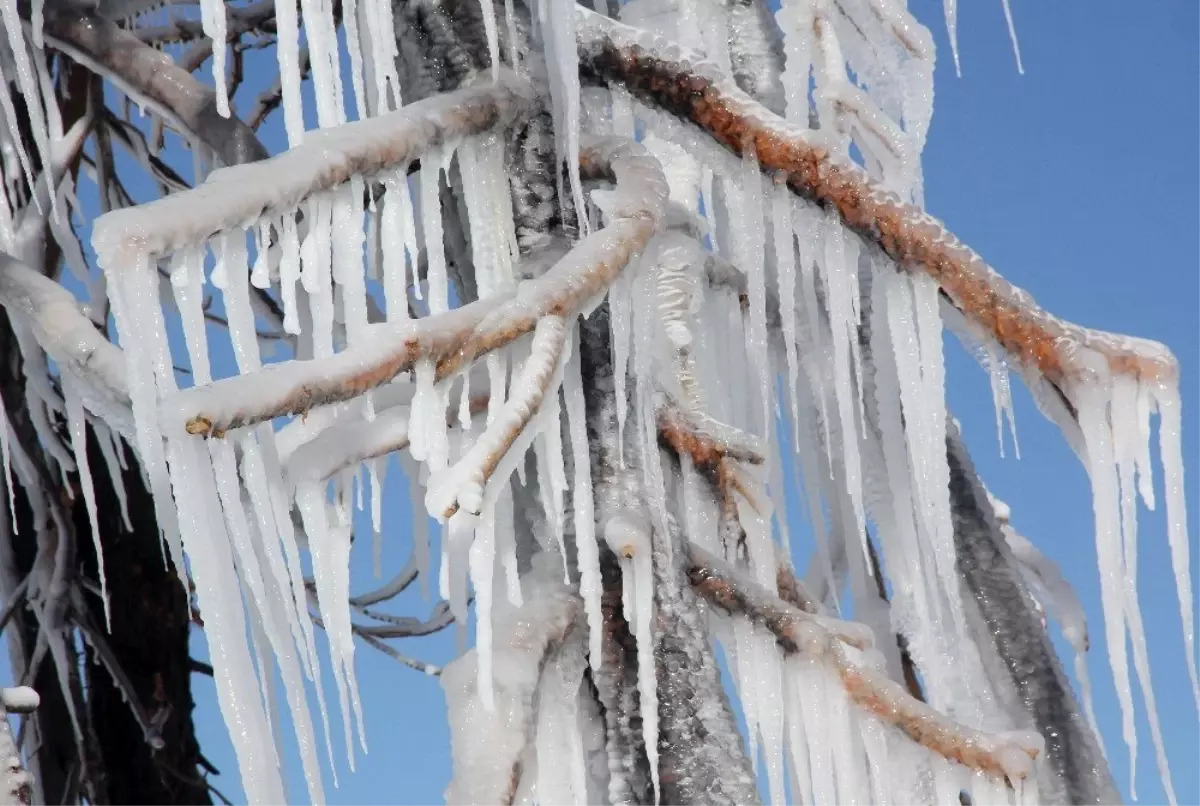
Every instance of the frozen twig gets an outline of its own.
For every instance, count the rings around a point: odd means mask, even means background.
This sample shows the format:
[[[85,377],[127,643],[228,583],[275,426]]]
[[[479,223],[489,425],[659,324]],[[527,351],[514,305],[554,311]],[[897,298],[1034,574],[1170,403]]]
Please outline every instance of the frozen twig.
[[[1178,361],[1159,343],[1091,330],[1060,320],[1040,308],[1029,294],[1008,283],[931,215],[882,189],[852,162],[832,159],[828,148],[809,131],[787,123],[739,90],[733,82],[723,77],[703,56],[577,6],[579,55],[584,70],[608,82],[620,83],[645,102],[693,123],[738,155],[751,146],[763,170],[785,174],[789,187],[802,196],[838,212],[846,226],[884,250],[903,269],[926,272],[965,315],[995,338],[1022,366],[1035,368],[1051,382],[1066,387],[1082,370],[1075,359],[1080,350],[1091,349],[1104,356],[1113,372],[1166,381],[1178,376]]]
[[[599,204],[609,210],[609,224],[582,240],[542,276],[521,283],[510,297],[497,295],[424,319],[370,326],[368,338],[327,359],[283,362],[255,372],[180,392],[171,400],[164,400],[164,414],[172,428],[184,423],[190,433],[219,436],[229,429],[262,422],[284,414],[303,413],[315,406],[352,399],[395,378],[423,359],[434,363],[439,380],[463,369],[488,352],[505,346],[531,331],[546,316],[572,317],[603,293],[632,257],[643,248],[661,223],[667,190],[660,166],[640,145],[620,140],[602,140],[585,147],[581,153],[581,172],[586,176],[609,174],[617,179],[615,190],[593,193]],[[243,190],[240,183],[228,189],[236,196]],[[413,111],[421,102],[403,109]]]
[[[558,316],[547,316],[538,321],[534,331],[530,355],[513,384],[513,391],[494,420],[464,456],[439,479],[431,479],[427,500],[429,510],[448,519],[461,508],[473,514],[480,514],[483,504],[485,488],[502,460],[540,409],[543,400],[550,391],[566,342],[568,331],[566,320]]]
[[[991,735],[957,724],[910,695],[903,686],[889,679],[883,672],[856,662],[844,645],[869,647],[869,629],[860,625],[823,618],[799,611],[739,574],[716,557],[694,545],[689,545],[689,578],[694,588],[707,600],[732,615],[741,615],[771,630],[786,653],[824,656],[833,664],[851,701],[907,734],[911,739],[945,758],[988,773],[1007,777],[1014,784],[1032,774],[1032,762],[1042,751],[1041,737],[1036,734],[1012,733]]]
[[[693,586],[707,599],[728,612],[744,614],[773,632],[788,652],[802,652],[814,629],[861,650],[872,648],[874,638],[869,628],[864,625],[813,614],[793,607],[748,579],[722,559],[694,544],[688,544],[687,549],[690,564],[688,572]]]

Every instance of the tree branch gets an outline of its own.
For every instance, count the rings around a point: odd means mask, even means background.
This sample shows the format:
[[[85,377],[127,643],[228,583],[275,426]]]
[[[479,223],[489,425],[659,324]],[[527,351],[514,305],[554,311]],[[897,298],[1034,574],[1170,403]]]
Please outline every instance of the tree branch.
[[[185,137],[208,148],[227,166],[265,159],[269,154],[250,128],[236,116],[224,117],[217,111],[215,93],[173,62],[170,57],[138,39],[136,35],[119,27],[93,10],[82,7],[52,5],[47,7],[43,31],[47,43],[98,75],[102,76],[123,92],[148,106],[165,119]]]
[[[572,317],[601,294],[635,254],[642,250],[660,223],[667,190],[659,165],[640,145],[618,140],[604,140],[593,144],[580,154],[584,174],[615,173],[618,187],[600,198],[610,211],[609,225],[585,238],[541,277],[523,283],[511,297],[492,296],[432,317],[405,322],[371,325],[371,337],[325,360],[283,362],[249,374],[186,390],[164,402],[164,417],[187,426],[190,433],[219,436],[229,429],[265,421],[277,416],[304,412],[315,406],[352,399],[412,368],[420,358],[435,363],[437,379],[442,379],[470,365],[475,359],[532,331],[541,318],[548,316]],[[246,191],[239,183],[223,195],[236,195]],[[136,217],[128,222],[131,234]],[[404,108],[411,111],[425,102]]]
[[[689,577],[693,586],[704,598],[731,615],[741,615],[769,629],[787,654],[825,657],[835,667],[849,697],[860,707],[903,731],[913,740],[945,758],[987,773],[1005,776],[1013,784],[1033,774],[1032,762],[1042,751],[1043,741],[1040,735],[1029,733],[986,734],[953,722],[907,693],[903,687],[877,670],[854,662],[843,646],[846,637],[830,629],[831,622],[796,610],[699,547],[688,545]]]
[[[927,273],[966,316],[1004,347],[1022,366],[1033,368],[1064,390],[1089,370],[1076,357],[1082,348],[1099,353],[1113,372],[1169,383],[1179,375],[1177,361],[1163,345],[1088,329],[1055,318],[1038,306],[1027,293],[1006,282],[976,254],[946,230],[942,222],[880,188],[852,163],[835,161],[812,133],[789,124],[741,92],[732,82],[721,77],[702,55],[658,40],[650,43],[642,32],[577,6],[579,57],[583,70],[606,81],[621,84],[647,103],[693,123],[738,156],[751,148],[763,170],[781,175],[796,193],[837,213],[847,227],[878,246],[902,268]]]

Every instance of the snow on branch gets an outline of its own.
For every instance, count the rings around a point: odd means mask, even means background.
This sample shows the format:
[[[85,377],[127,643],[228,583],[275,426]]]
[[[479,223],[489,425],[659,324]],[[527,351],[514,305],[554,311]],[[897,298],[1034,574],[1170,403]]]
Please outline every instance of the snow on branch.
[[[543,400],[550,391],[567,341],[568,329],[563,317],[550,315],[540,319],[534,331],[530,355],[513,384],[513,391],[496,418],[462,458],[440,478],[431,479],[427,499],[429,510],[449,519],[462,507],[472,514],[480,514],[483,506],[485,488],[502,460],[539,410]]]
[[[213,171],[205,183],[191,191],[172,195],[138,207],[111,212],[97,219],[92,240],[103,268],[117,268],[129,265],[137,258],[168,256],[186,247],[201,247],[216,234],[243,228],[260,219],[284,214],[314,195],[337,188],[355,177],[372,177],[394,167],[406,165],[430,149],[461,138],[511,124],[531,111],[534,100],[525,82],[508,72],[498,81],[428,98],[389,114],[307,134],[304,143],[268,160]]]
[[[1060,320],[1038,306],[1029,294],[1007,282],[931,215],[879,187],[853,162],[832,159],[829,147],[812,132],[786,122],[742,92],[701,55],[577,6],[579,55],[583,69],[606,81],[621,84],[643,101],[693,123],[738,155],[752,151],[764,171],[783,174],[793,191],[838,213],[844,224],[869,242],[877,243],[901,268],[927,273],[966,316],[981,327],[1024,366],[1034,367],[1052,382],[1067,387],[1088,370],[1077,359],[1086,348],[1102,355],[1113,373],[1169,383],[1178,376],[1178,363],[1165,347],[1155,342],[1092,330]]]
[[[797,609],[749,580],[706,550],[688,544],[689,580],[699,594],[730,615],[741,615],[771,631],[787,654],[826,657],[835,667],[849,698],[861,708],[905,732],[911,739],[947,759],[987,773],[1004,776],[1015,785],[1033,774],[1033,762],[1042,750],[1042,738],[1036,734],[1017,732],[991,735],[957,724],[910,695],[901,684],[891,680],[885,673],[852,659],[844,644],[865,650],[871,646],[871,632],[865,626],[816,616]]]
[[[611,139],[588,144],[581,152],[581,172],[587,179],[609,175],[617,180],[614,189],[593,192],[593,199],[610,215],[608,225],[583,239],[541,277],[522,282],[510,296],[495,295],[425,319],[370,325],[367,337],[330,358],[279,363],[254,372],[180,392],[163,402],[163,415],[168,425],[185,424],[191,434],[221,436],[226,430],[269,420],[279,415],[303,413],[315,406],[352,399],[413,368],[419,359],[433,363],[438,381],[466,368],[480,356],[509,344],[531,331],[546,316],[573,317],[606,291],[609,285],[634,255],[643,249],[663,220],[667,190],[660,166],[641,146],[627,141]],[[242,186],[239,182],[230,195],[237,197]]]
[[[64,287],[8,254],[0,252],[0,305],[28,322],[41,349],[58,364],[60,371],[83,380],[89,390],[102,392],[109,404],[98,411],[123,432],[130,433],[131,426],[125,359],[120,349],[107,340],[80,308],[74,296]],[[108,416],[123,411],[115,417]]]

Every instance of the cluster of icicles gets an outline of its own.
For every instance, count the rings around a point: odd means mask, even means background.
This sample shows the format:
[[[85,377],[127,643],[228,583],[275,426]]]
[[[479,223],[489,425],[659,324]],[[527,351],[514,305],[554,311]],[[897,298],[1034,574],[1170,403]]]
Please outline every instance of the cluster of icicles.
[[[684,457],[680,490],[668,490],[655,434],[655,396],[664,388],[686,409],[781,449],[743,472],[739,512],[754,580],[774,592],[778,553],[790,547],[787,500],[804,501],[818,548],[811,579],[835,601],[840,572],[849,577],[856,616],[882,636],[902,632],[937,711],[969,728],[1003,733],[1013,722],[986,689],[986,674],[968,630],[956,574],[946,461],[942,318],[934,281],[901,273],[840,223],[762,176],[752,154],[741,161],[618,90],[581,92],[575,61],[576,14],[569,3],[538,4],[557,139],[578,210],[586,209],[577,170],[581,129],[640,139],[662,166],[681,232],[664,233],[619,276],[609,292],[619,429],[635,428],[652,527],[634,517],[595,524],[576,321],[546,320],[533,335],[439,381],[431,361],[352,402],[316,408],[277,429],[267,422],[204,441],[185,432],[183,419],[162,417],[162,402],[178,392],[155,264],[164,263],[197,387],[213,379],[203,305],[206,281],[221,296],[239,374],[263,368],[250,286],[277,291],[300,358],[321,362],[372,337],[377,308],[388,324],[452,310],[439,200],[441,176],[458,160],[480,298],[513,294],[520,270],[499,134],[468,136],[422,154],[419,173],[399,164],[202,238],[165,254],[133,253],[96,238],[127,366],[129,412],[80,378],[61,375],[66,414],[76,451],[55,457],[63,468],[77,467],[95,520],[83,440],[85,417],[111,425],[138,450],[172,561],[183,581],[186,553],[214,662],[219,698],[251,802],[285,802],[270,699],[276,659],[313,802],[324,798],[305,680],[313,682],[332,766],[327,712],[300,555],[307,546],[353,765],[353,722],[365,750],[348,608],[350,535],[362,487],[369,484],[374,532],[379,535],[386,456],[401,448],[418,505],[440,519],[449,500],[462,507],[441,529],[440,593],[463,624],[473,588],[477,629],[473,661],[446,669],[457,765],[467,768],[523,738],[527,720],[536,720],[534,755],[570,748],[572,762],[537,765],[520,797],[546,802],[595,802],[616,770],[605,768],[597,719],[578,690],[584,663],[600,664],[599,538],[624,558],[626,616],[637,639],[645,740],[658,790],[649,528],[663,528],[671,495],[680,494],[692,542],[722,553],[714,495]],[[998,777],[953,764],[854,706],[823,655],[785,657],[768,631],[712,613],[711,625],[730,661],[756,764],[765,763],[771,801],[838,802],[955,802],[963,789],[978,803],[1035,802],[1038,777],[1019,756]],[[932,109],[932,43],[896,0],[784,2],[777,16],[788,54],[783,80],[788,120],[807,128],[811,102],[830,145],[848,158],[853,143],[878,181],[919,202],[920,154]],[[1078,381],[1066,390],[1078,414],[1078,448],[1093,481],[1106,634],[1130,747],[1135,747],[1126,630],[1166,778],[1136,590],[1136,496],[1153,506],[1149,456],[1150,414],[1158,409],[1171,550],[1192,657],[1178,390],[1110,375],[1104,362],[1080,353]],[[375,117],[402,106],[390,1],[343,3],[357,117]],[[337,34],[329,0],[302,3],[319,127],[334,128],[346,122]],[[622,11],[686,46],[707,51],[724,74],[732,72],[728,50],[710,39],[723,4],[692,0],[673,18],[640,1]],[[546,551],[533,572],[518,578],[510,478],[535,454]],[[590,646],[566,643],[539,679],[544,637],[569,603],[559,564],[568,531],[573,531]],[[283,113],[290,146],[305,142],[296,5],[277,3]],[[527,402],[523,430],[486,483],[453,472],[497,419],[512,414],[508,401]],[[40,98],[38,73],[12,4],[5,1],[5,76],[15,74],[26,98]],[[875,596],[864,536],[873,523],[895,591],[889,606]],[[710,286],[703,267],[712,254],[745,271],[746,312],[738,288]],[[48,447],[57,445],[47,421],[58,394],[29,383],[30,409]],[[984,345],[998,411],[1010,405],[1007,373],[997,347]],[[35,142],[45,165],[62,130],[33,102]],[[891,641],[855,660],[898,680],[900,659]],[[224,42],[223,4],[208,0],[201,5],[205,34]],[[481,0],[492,65],[500,64],[494,4]],[[425,573],[431,549],[421,516],[414,528],[416,559]],[[189,229],[188,220],[147,220],[139,236],[153,242],[155,227]],[[45,363],[37,344],[20,344],[31,379]],[[214,58],[220,109],[228,110],[220,47]],[[627,424],[626,385],[633,382],[637,420]],[[6,82],[0,80],[0,111],[14,123]],[[29,161],[13,128],[15,151],[30,183]],[[383,200],[362,202],[373,181],[386,188]],[[14,243],[5,181],[6,248]],[[535,718],[528,706],[537,685],[542,704]],[[225,404],[253,411],[254,395]],[[490,748],[472,747],[491,723]],[[486,411],[471,409],[478,392],[488,395]]]

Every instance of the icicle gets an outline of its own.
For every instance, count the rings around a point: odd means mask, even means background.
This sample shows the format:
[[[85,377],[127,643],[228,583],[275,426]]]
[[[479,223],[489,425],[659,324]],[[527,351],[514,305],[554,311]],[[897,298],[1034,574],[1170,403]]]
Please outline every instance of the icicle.
[[[401,90],[396,63],[397,59],[397,39],[394,34],[395,26],[392,6],[390,0],[365,0],[365,6],[370,44],[372,71],[375,83],[375,108],[372,114],[379,115],[400,107],[402,103]]]
[[[48,128],[37,79],[24,38],[24,27],[19,17],[17,5],[11,2],[0,3],[0,18],[7,32],[7,41],[15,63],[17,84],[25,102],[25,113],[45,176],[49,178],[49,168],[53,161]],[[40,211],[40,204],[28,157],[21,144],[22,138],[17,126],[18,119],[8,96],[7,77],[3,77],[5,98],[0,98],[3,105],[2,111],[8,119],[10,132],[19,154],[24,156],[23,165],[35,205]],[[56,195],[50,187],[51,213],[57,215]]]
[[[278,59],[285,126],[289,147],[296,147],[302,142],[305,128],[301,95],[300,46],[299,23],[296,3],[292,0],[275,0],[275,15],[278,37],[277,55]]]
[[[1016,456],[1020,459],[1020,451],[1016,433],[1015,416],[1008,370],[996,345],[989,341],[985,348],[985,366],[988,372],[993,399],[998,442],[1001,458],[1004,454],[1003,421],[1007,418]]]
[[[765,230],[763,202],[762,177],[753,148],[746,148],[743,152],[738,211],[731,211],[731,224],[738,239],[735,248],[735,260],[748,274],[750,323],[746,347],[757,375],[762,418],[759,424],[759,433],[765,436],[771,419],[771,409],[774,402],[770,369],[770,351],[767,333],[766,308]]]
[[[123,459],[118,455],[122,448],[117,435],[101,422],[92,421],[93,428],[96,433],[103,459],[117,499],[123,527],[128,531],[134,531],[129,516],[128,500],[123,474],[124,464]]]
[[[305,204],[305,215],[308,231],[300,246],[301,282],[307,294],[307,300],[312,319],[311,339],[314,358],[325,358],[333,355],[334,308],[332,292],[331,260],[332,242],[332,204],[328,198],[318,197]]]
[[[350,538],[348,525],[329,524],[325,491],[314,484],[306,483],[296,489],[295,499],[303,520],[312,561],[323,623],[329,639],[335,676],[342,713],[350,768],[354,770],[351,705],[358,711],[358,696],[353,664],[354,644],[349,612],[345,604],[349,594],[349,564]],[[358,721],[361,729],[362,718],[359,712]]]
[[[850,266],[846,260],[845,235],[839,219],[827,216],[823,221],[824,255],[817,261],[826,294],[826,302],[833,347],[835,398],[842,450],[840,458],[846,474],[846,482],[853,508],[855,536],[859,543],[864,557],[868,556],[862,495],[862,470],[856,435],[859,429],[855,421],[852,357],[857,354],[858,322],[854,313],[855,307],[849,286],[851,271],[857,276],[857,266]]]
[[[1200,687],[1198,683],[1195,650],[1192,584],[1190,576],[1189,540],[1187,532],[1186,502],[1183,483],[1182,428],[1180,397],[1177,385],[1165,382],[1152,392],[1159,414],[1160,455],[1163,469],[1168,539],[1180,608],[1189,671],[1195,702],[1200,710]]]
[[[791,416],[793,424],[797,422],[799,415],[797,382],[799,358],[797,352],[796,291],[796,269],[794,231],[791,215],[791,191],[784,183],[774,184],[771,200],[771,215],[777,278],[779,307],[783,331]]]
[[[584,765],[583,746],[578,723],[578,691],[582,677],[583,661],[577,645],[570,644],[559,651],[554,659],[547,664],[540,692],[535,744],[538,759],[536,767],[536,787],[538,802],[545,804],[577,804],[581,806],[587,803],[587,783]]]
[[[477,675],[477,685],[481,702],[486,710],[494,710],[495,703],[492,663],[492,619],[493,583],[495,574],[496,536],[494,507],[485,507],[478,519],[468,557],[470,579],[475,592]]]
[[[430,539],[429,530],[429,519],[423,503],[423,495],[420,482],[420,467],[409,452],[400,455],[399,459],[408,481],[407,488],[410,494],[413,521],[412,528],[413,551],[422,597],[429,598]]]
[[[951,46],[956,74],[961,78],[961,67],[960,63],[957,36],[957,0],[943,0],[943,7],[947,31]]]
[[[87,453],[86,418],[82,400],[73,380],[63,376],[62,385],[66,407],[68,424],[80,485],[82,489],[88,516],[96,558],[105,618],[106,629],[111,633],[111,611],[106,579],[105,566],[98,522],[95,491]],[[119,486],[120,481],[114,478],[114,486]]]
[[[341,290],[347,341],[351,345],[360,343],[366,333],[368,323],[367,300],[363,263],[363,210],[362,205],[364,182],[362,177],[355,175],[334,197],[332,209],[332,277]]]
[[[431,315],[449,310],[447,269],[444,243],[440,193],[441,174],[450,153],[443,147],[426,152],[423,158],[419,181],[420,189],[421,217],[424,230],[424,239],[429,290],[429,308]],[[420,299],[419,283],[417,295]]]
[[[636,639],[638,662],[637,677],[645,746],[650,768],[656,804],[660,802],[661,788],[659,779],[658,728],[658,707],[652,626],[654,615],[654,580],[652,568],[652,540],[650,524],[636,511],[623,511],[610,518],[604,528],[604,537],[609,547],[621,560],[623,584],[622,604]]]
[[[618,275],[611,287],[609,295],[611,340],[612,344],[617,428],[616,438],[620,463],[624,468],[624,442],[625,424],[627,417],[628,399],[626,390],[630,349],[633,328],[632,317],[632,272],[628,269]]]
[[[579,169],[580,136],[580,84],[577,60],[575,28],[576,22],[574,3],[551,2],[544,8],[544,15],[539,15],[545,50],[553,112],[558,164],[566,162],[571,194],[581,236],[587,235],[589,231]],[[556,178],[561,176],[560,170],[555,170]],[[560,198],[564,197],[560,181]]]
[[[1086,447],[1086,456],[1092,487],[1103,613],[1109,658],[1122,715],[1123,736],[1130,752],[1131,790],[1133,795],[1137,744],[1126,644],[1123,591],[1125,576],[1122,547],[1120,543],[1120,503],[1111,432],[1109,424],[1107,390],[1091,381],[1078,384],[1073,399],[1078,415],[1078,422]]]
[[[341,93],[340,62],[332,8],[327,0],[301,0],[301,10],[310,57],[310,62],[319,126],[323,128],[334,126],[345,122]]]
[[[498,33],[496,23],[496,14],[493,0],[480,0],[480,6],[488,49],[492,80],[498,80],[501,63],[499,52]]]
[[[784,47],[786,55],[785,67],[782,78],[786,101],[786,116],[789,121],[804,128],[808,128],[811,105],[809,97],[810,87],[810,73],[812,60],[814,11],[816,4],[813,0],[783,0],[774,15],[784,36]]]
[[[506,579],[507,599],[512,606],[521,608],[524,600],[517,558],[511,489],[506,485],[496,500],[494,517],[495,521],[497,550]]]
[[[416,236],[410,189],[405,168],[386,175],[384,179],[385,191],[380,223],[385,304],[388,321],[407,320],[410,316],[407,297],[408,277],[407,265],[415,265],[417,257]]]
[[[216,102],[218,113],[227,118],[231,115],[225,71],[225,64],[227,44],[227,26],[225,6],[221,0],[201,0],[201,17],[203,33],[212,40],[212,71],[216,92]]]
[[[574,349],[570,357],[564,376],[563,392],[566,404],[569,436],[573,460],[574,480],[572,488],[572,503],[577,560],[580,576],[580,591],[589,625],[589,660],[593,670],[600,670],[602,662],[602,650],[603,621],[601,609],[601,583],[598,546],[596,542],[594,505],[591,475],[591,457],[586,425],[586,416],[579,349]]]
[[[1174,805],[1175,797],[1163,742],[1154,693],[1152,688],[1144,625],[1137,595],[1137,493],[1134,479],[1143,428],[1138,421],[1138,380],[1125,376],[1114,376],[1110,403],[1113,446],[1120,492],[1125,577],[1123,587],[1125,616],[1133,652],[1134,666],[1145,704],[1160,776],[1169,802]]]
[[[366,91],[363,74],[363,53],[361,35],[359,29],[359,22],[357,0],[345,0],[343,11],[343,18],[346,29],[345,37],[350,58],[352,86],[355,98],[355,108],[357,120],[368,118]]]
[[[1023,75],[1024,73],[1019,43],[1016,32],[1010,5],[1010,0],[1002,0],[1003,9],[1015,59],[1018,73]]]
[[[15,504],[15,490],[13,485],[12,458],[10,439],[11,433],[6,407],[2,398],[0,398],[0,461],[2,461],[7,497],[7,504],[11,519],[11,527],[15,536],[19,533],[17,522],[17,510]]]
[[[197,385],[210,383],[212,379],[206,339],[203,303],[203,268],[204,252],[200,249],[191,249],[177,254],[173,259],[170,276],[172,287],[180,314],[194,380]]]
[[[296,291],[296,285],[300,281],[301,271],[300,244],[295,213],[283,216],[281,227],[277,228],[280,233],[280,246],[279,271],[281,294],[284,311],[284,331],[296,336],[301,332]]]

